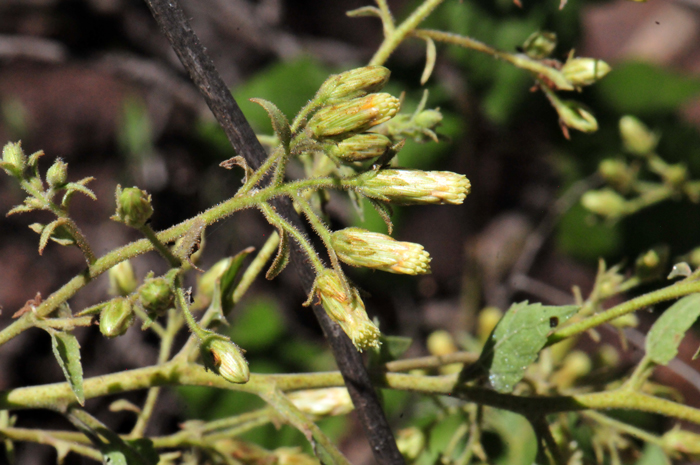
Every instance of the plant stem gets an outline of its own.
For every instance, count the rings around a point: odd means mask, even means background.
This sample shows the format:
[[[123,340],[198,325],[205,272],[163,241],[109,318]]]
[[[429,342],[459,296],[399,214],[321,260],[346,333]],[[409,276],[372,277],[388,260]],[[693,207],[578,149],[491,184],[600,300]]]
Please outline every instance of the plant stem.
[[[325,268],[313,247],[303,233],[298,230],[278,214],[276,212],[273,207],[265,203],[263,203],[258,206],[268,220],[271,224],[282,229],[295,239],[295,240],[306,254],[311,264],[314,268],[317,274],[321,273]]]
[[[159,364],[165,363],[170,356],[175,338],[181,327],[181,321],[178,314],[174,309],[169,309],[167,326],[164,333],[161,337],[160,348],[158,359]],[[151,387],[148,392],[144,405],[129,436],[132,438],[138,438],[143,437],[150,418],[154,410],[160,391],[161,387]]]
[[[641,309],[660,302],[673,299],[697,292],[700,292],[700,282],[696,281],[687,282],[682,281],[667,287],[657,290],[622,303],[607,310],[575,323],[564,327],[552,334],[548,339],[547,345],[552,345],[562,340],[586,331],[621,316]]]
[[[238,211],[272,199],[279,196],[288,195],[304,189],[337,188],[347,185],[347,181],[330,178],[317,178],[288,183],[277,188],[273,186],[257,191],[246,196],[232,198],[190,219],[156,234],[157,238],[163,243],[169,243],[186,233],[198,220],[202,220],[205,225],[210,225]],[[95,278],[120,262],[144,253],[153,250],[153,244],[145,238],[119,248],[98,259],[88,268],[73,278],[61,288],[52,294],[36,308],[36,316],[45,317],[55,310],[59,305],[72,297],[83,287]],[[0,346],[33,326],[34,322],[25,315],[0,331]]]
[[[370,61],[369,65],[380,65],[384,64],[392,53],[399,45],[435,8],[441,4],[443,0],[426,0],[405,20],[389,35],[385,37],[381,45]]]
[[[172,268],[177,268],[182,265],[181,260],[173,254],[171,250],[160,240],[149,224],[144,224],[139,230],[154,247],[162,257],[166,259]]]
[[[529,71],[536,75],[540,75],[545,77],[554,84],[557,89],[564,90],[574,90],[573,85],[566,80],[560,71],[537,60],[532,59],[523,54],[513,54],[500,51],[486,44],[471,38],[457,34],[435,30],[421,29],[413,32],[414,35],[424,39],[429,38],[433,40],[460,46],[487,54],[495,58],[504,60],[521,69]]]

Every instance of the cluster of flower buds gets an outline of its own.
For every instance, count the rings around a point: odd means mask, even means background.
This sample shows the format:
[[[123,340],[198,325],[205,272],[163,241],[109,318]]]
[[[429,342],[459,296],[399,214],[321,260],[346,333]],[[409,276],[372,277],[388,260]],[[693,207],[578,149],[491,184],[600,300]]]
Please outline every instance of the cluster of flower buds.
[[[321,86],[314,99],[319,108],[307,123],[307,135],[321,144],[325,153],[332,159],[339,163],[355,163],[377,158],[390,149],[392,142],[390,138],[377,134],[368,134],[367,130],[387,121],[396,115],[400,106],[400,100],[387,93],[378,92],[387,83],[390,73],[387,68],[380,66],[368,66],[332,76]]]
[[[392,273],[416,275],[430,273],[430,257],[421,244],[406,242],[400,242],[390,236],[355,227],[351,227],[334,232],[331,236],[331,244],[339,259],[348,264],[354,266],[371,268]]]
[[[341,279],[334,270],[327,269],[317,276],[314,287],[315,292],[327,313],[334,321],[338,323],[351,340],[357,349],[361,351],[367,348],[378,347],[380,343],[379,338],[380,332],[376,325],[368,318],[364,304],[356,288],[350,287],[349,295]]]

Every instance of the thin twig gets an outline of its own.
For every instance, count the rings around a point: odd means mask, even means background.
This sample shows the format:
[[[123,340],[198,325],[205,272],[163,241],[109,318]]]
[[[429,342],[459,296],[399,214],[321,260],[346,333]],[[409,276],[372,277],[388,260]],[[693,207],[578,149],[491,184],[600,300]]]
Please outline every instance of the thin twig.
[[[146,0],[147,5],[195,84],[203,95],[208,105],[238,154],[244,157],[255,170],[268,156],[253,131],[190,25],[177,0]],[[380,465],[403,464],[403,458],[399,452],[389,426],[360,355],[340,327],[329,319],[324,310],[315,306],[314,311],[328,339],[339,367],[346,381],[352,399],[366,432],[377,461]],[[291,246],[292,257],[307,292],[311,289],[315,273],[304,260],[298,247]],[[304,227],[288,200],[275,202],[276,211],[295,226]]]

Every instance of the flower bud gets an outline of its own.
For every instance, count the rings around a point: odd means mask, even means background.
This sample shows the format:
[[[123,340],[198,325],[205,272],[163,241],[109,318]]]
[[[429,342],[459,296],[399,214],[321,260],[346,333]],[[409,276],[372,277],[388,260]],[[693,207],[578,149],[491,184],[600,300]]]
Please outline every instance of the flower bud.
[[[336,75],[332,75],[322,84],[317,93],[316,99],[319,103],[326,104],[330,104],[337,103],[343,100],[355,98],[364,96],[369,93],[376,92],[382,89],[388,80],[391,72],[385,67],[374,65],[358,68]]]
[[[605,217],[612,218],[618,218],[627,212],[627,202],[623,197],[613,190],[607,188],[600,190],[594,190],[586,192],[582,197],[581,201],[583,206],[590,211]]]
[[[21,176],[26,166],[26,157],[21,147],[21,142],[14,143],[9,141],[3,148],[2,161],[2,166],[8,174],[15,176]]]
[[[415,460],[423,450],[426,442],[424,433],[418,428],[414,427],[410,427],[398,431],[396,442],[398,448],[400,452],[407,460],[411,462]]]
[[[451,334],[447,331],[443,330],[438,330],[431,333],[428,337],[426,342],[427,348],[430,354],[436,356],[442,356],[454,353],[458,351],[458,349]]]
[[[533,33],[527,38],[522,47],[525,54],[532,59],[540,60],[549,57],[556,47],[557,43],[557,38],[555,32],[543,31],[539,31]]]
[[[574,58],[570,57],[563,66],[561,70],[562,75],[572,84],[578,87],[591,85],[601,79],[611,71],[611,67],[602,60],[590,58]]]
[[[559,115],[561,121],[564,125],[585,133],[595,132],[598,128],[598,123],[594,116],[579,103],[575,101],[563,101],[555,107]]]
[[[351,287],[351,295],[347,295],[340,279],[334,270],[326,269],[317,278],[315,284],[315,290],[326,312],[345,332],[359,351],[372,347],[378,347],[380,343],[379,338],[380,332],[376,325],[369,320],[362,300],[357,289]]]
[[[331,244],[339,259],[352,266],[358,266],[372,268],[388,272],[400,274],[425,274],[430,272],[430,257],[420,244],[398,241],[387,235],[376,233],[360,228],[351,227],[334,232],[331,236]]]
[[[236,383],[240,384],[245,383],[249,380],[250,374],[248,364],[242,353],[240,348],[235,344],[224,337],[219,335],[210,335],[201,342],[200,351],[205,367],[232,383]]]
[[[139,294],[139,300],[144,309],[150,314],[159,315],[173,306],[174,298],[170,284],[167,279],[160,277],[148,280],[140,289]]]
[[[273,463],[277,465],[319,465],[318,459],[302,452],[298,447],[281,447],[272,451],[272,460],[261,460],[256,463]],[[236,454],[240,454],[240,446],[236,450]],[[247,442],[245,447],[250,447]]]
[[[400,100],[386,93],[376,93],[334,105],[324,107],[317,111],[308,123],[307,126],[315,138],[343,137],[362,132],[371,127],[382,123],[390,119],[398,112],[400,105]]]
[[[677,427],[667,432],[661,437],[662,447],[666,450],[672,450],[695,456],[700,455],[700,435],[696,433],[682,430]]]
[[[131,264],[129,260],[125,260],[110,268],[108,273],[109,279],[109,293],[114,296],[127,296],[135,290],[138,284]]]
[[[105,336],[110,338],[122,335],[127,331],[134,321],[134,313],[130,301],[125,298],[116,298],[111,301],[105,306],[100,315],[100,332]]]
[[[58,158],[47,171],[46,179],[50,187],[55,188],[59,188],[65,185],[67,181],[67,165],[62,159]]]
[[[354,407],[348,391],[345,387],[335,387],[333,388],[315,389],[299,391],[289,394],[290,401],[300,410],[306,414],[316,417],[343,415],[352,411]]]
[[[622,117],[619,122],[619,129],[624,148],[629,152],[635,155],[644,156],[653,152],[656,148],[659,138],[658,134],[653,133],[648,127],[638,119],[633,116],[626,115]]]
[[[124,223],[129,226],[136,228],[141,228],[151,216],[153,213],[153,209],[151,205],[151,196],[146,192],[135,187],[122,189],[118,185],[117,192],[117,210],[116,214],[113,218]]]
[[[377,171],[369,171],[357,177],[359,192],[369,197],[398,204],[448,204],[457,205],[462,203],[470,191],[470,182],[465,176],[456,173],[443,171],[426,171],[406,169],[385,169]]]
[[[634,173],[624,161],[613,159],[605,159],[599,164],[598,171],[603,178],[610,184],[618,189],[627,191],[635,177]]]
[[[497,307],[490,306],[483,309],[479,312],[477,319],[477,336],[480,343],[485,344],[494,329],[503,316],[503,312]]]
[[[349,163],[368,160],[381,156],[391,147],[392,141],[387,137],[379,134],[366,133],[354,135],[336,144],[329,144],[325,152],[332,158]]]

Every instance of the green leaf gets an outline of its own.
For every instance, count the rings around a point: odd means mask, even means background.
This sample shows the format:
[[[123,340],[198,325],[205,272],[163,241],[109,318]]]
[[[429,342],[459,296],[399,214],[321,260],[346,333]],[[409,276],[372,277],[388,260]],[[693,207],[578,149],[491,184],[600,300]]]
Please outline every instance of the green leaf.
[[[85,400],[83,386],[83,371],[81,363],[80,346],[76,337],[69,333],[54,330],[50,328],[43,328],[51,335],[53,352],[58,362],[61,367],[68,382],[79,403],[84,406]]]
[[[460,376],[460,380],[471,379],[471,375],[486,372],[491,384],[496,391],[503,393],[509,393],[522,378],[528,366],[535,361],[541,349],[545,346],[548,336],[554,328],[565,322],[578,311],[579,306],[543,306],[539,303],[531,304],[527,301],[513,304],[495,327],[483,349],[479,359],[475,364],[465,369]]]
[[[679,345],[688,330],[700,315],[700,294],[692,294],[679,300],[665,311],[653,325],[648,334],[646,341],[646,348],[647,356],[654,362],[661,365],[667,365],[677,354]]]
[[[252,98],[249,100],[263,107],[270,117],[273,129],[277,137],[287,151],[288,150],[291,137],[291,129],[288,121],[285,115],[271,102],[267,100],[259,98]]]
[[[289,262],[290,255],[289,238],[287,233],[283,230],[279,229],[278,233],[280,237],[277,254],[266,274],[266,279],[271,280],[278,276],[284,269]]]
[[[236,287],[234,284],[244,262],[248,255],[254,252],[255,248],[251,247],[248,247],[232,257],[230,264],[219,279],[220,283],[222,310],[224,315],[228,315],[234,305],[233,298],[233,293]]]
[[[642,457],[637,461],[635,465],[670,465],[671,461],[664,451],[660,446],[653,444],[647,443],[644,447]]]

